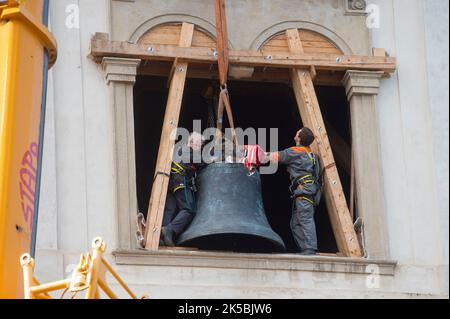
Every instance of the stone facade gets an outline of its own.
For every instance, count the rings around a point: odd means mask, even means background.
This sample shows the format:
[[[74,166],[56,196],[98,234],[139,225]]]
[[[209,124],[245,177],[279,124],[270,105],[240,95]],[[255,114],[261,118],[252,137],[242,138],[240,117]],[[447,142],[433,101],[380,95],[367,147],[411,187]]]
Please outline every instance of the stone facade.
[[[134,227],[131,213],[136,208],[134,177],[132,102],[132,89],[138,60],[120,59],[104,59],[102,66],[89,59],[89,41],[94,32],[110,33],[110,39],[134,42],[150,28],[162,23],[184,21],[196,24],[214,36],[214,9],[211,0],[110,0],[88,1],[59,0],[51,2],[50,27],[59,42],[59,59],[50,74],[42,188],[38,235],[37,270],[41,281],[57,280],[68,276],[80,253],[88,250],[93,237],[102,236],[109,246],[107,258],[137,293],[147,292],[154,297],[282,297],[353,298],[401,297],[448,297],[448,36],[448,20],[443,12],[448,12],[448,2],[441,0],[375,0],[371,1],[313,0],[300,1],[238,0],[228,4],[227,11],[231,46],[235,49],[256,49],[272,35],[289,28],[305,28],[326,35],[347,54],[369,55],[372,47],[384,47],[389,54],[398,58],[398,72],[386,80],[375,74],[348,73],[345,79],[352,116],[353,131],[361,165],[356,167],[360,192],[369,185],[378,185],[373,195],[367,188],[358,205],[366,212],[368,256],[361,260],[324,257],[305,258],[286,255],[276,256],[173,252],[164,251],[149,253],[136,250],[133,235]],[[380,29],[369,29],[366,25],[366,15],[362,5],[377,5],[380,13]],[[75,3],[79,8],[80,28],[68,28],[66,7]]]

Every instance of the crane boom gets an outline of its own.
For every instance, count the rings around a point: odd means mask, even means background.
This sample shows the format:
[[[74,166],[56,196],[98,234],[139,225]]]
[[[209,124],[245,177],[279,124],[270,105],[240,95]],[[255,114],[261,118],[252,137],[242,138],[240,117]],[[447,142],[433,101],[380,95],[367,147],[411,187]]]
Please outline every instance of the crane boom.
[[[41,166],[45,112],[46,81],[48,68],[56,61],[56,41],[47,29],[48,0],[38,0],[28,1],[9,0],[0,2],[0,200],[0,298],[23,298],[23,288],[21,270],[19,259],[23,253],[30,252],[34,255],[39,201]]]

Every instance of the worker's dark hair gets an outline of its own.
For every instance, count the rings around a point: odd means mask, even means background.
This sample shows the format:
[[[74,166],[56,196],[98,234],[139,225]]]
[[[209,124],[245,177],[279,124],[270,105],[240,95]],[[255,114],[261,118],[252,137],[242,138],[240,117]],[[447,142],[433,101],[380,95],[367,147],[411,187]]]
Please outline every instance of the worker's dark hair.
[[[310,128],[304,127],[300,130],[299,134],[300,140],[300,144],[307,147],[311,145],[314,141],[315,138],[313,133]]]

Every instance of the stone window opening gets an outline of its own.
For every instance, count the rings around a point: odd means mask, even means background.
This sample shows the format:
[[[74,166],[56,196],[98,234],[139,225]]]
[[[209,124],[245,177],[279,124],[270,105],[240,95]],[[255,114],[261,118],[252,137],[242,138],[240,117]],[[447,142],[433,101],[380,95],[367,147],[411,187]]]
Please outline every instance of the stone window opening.
[[[271,83],[240,81],[230,81],[229,90],[234,93],[231,98],[234,107],[233,111],[237,122],[243,130],[251,127],[269,129],[274,126],[279,129],[279,149],[284,149],[292,146],[295,133],[302,124],[292,90],[288,83]],[[138,76],[134,89],[134,100],[136,155],[136,174],[138,205],[139,211],[146,216],[152,187],[152,177],[155,173],[155,168],[161,130],[167,98],[167,77],[151,76]],[[346,197],[348,203],[350,196],[350,178],[349,174],[350,152],[350,138],[349,109],[344,90],[341,86],[316,86],[328,130],[331,134],[332,141],[345,148],[344,154],[339,150],[338,168]],[[263,199],[266,215],[273,230],[282,237],[289,253],[294,253],[298,250],[293,240],[289,226],[292,204],[288,188],[289,180],[284,167],[280,166],[274,175],[261,175]],[[211,98],[203,96],[211,85],[218,85],[214,79],[187,79],[180,117],[179,127],[192,131],[192,120],[200,120],[203,124],[207,123],[209,106],[214,103]],[[315,217],[318,237],[319,252],[327,254],[339,254],[326,208],[325,201],[321,201]],[[259,252],[258,247],[254,247],[253,252]]]
[[[347,116],[347,123],[352,124],[347,126],[347,130],[343,135],[355,135],[355,131],[361,130],[362,121],[366,115],[361,115],[360,105],[370,106],[369,114],[373,116],[374,99],[378,90],[379,82],[383,72],[372,72],[358,71],[336,72],[320,71],[315,80],[315,85],[322,87],[323,95],[322,100],[329,96],[337,96],[329,93],[339,87],[340,94],[345,97],[345,92],[350,103],[349,112],[352,116]],[[138,202],[142,202],[142,195],[143,189],[148,188],[151,181],[141,182],[140,177],[136,177],[136,163],[139,163],[139,151],[133,152],[134,146],[140,143],[138,137],[132,141],[129,136],[135,136],[131,133],[138,133],[139,127],[134,131],[136,123],[127,120],[128,124],[124,131],[124,136],[116,136],[116,139],[123,139],[125,135],[125,138],[128,142],[128,153],[132,153],[133,156],[128,156],[126,162],[129,174],[125,175],[118,170],[117,174],[122,176],[122,180],[126,181],[128,192],[118,192],[118,206],[122,205],[133,208],[126,213],[119,213],[119,247],[123,249],[138,248],[134,242],[135,218],[135,212],[142,209],[140,206],[138,210]],[[109,83],[114,82],[114,86],[119,86],[119,83],[127,82],[123,78],[125,72],[115,72],[117,67],[123,63],[128,64],[129,70],[128,78],[131,85],[125,90],[129,96],[126,102],[128,106],[126,111],[128,119],[136,116],[136,110],[133,106],[137,98],[128,90],[133,90],[133,86],[136,80],[136,75],[138,75],[138,83],[143,76],[148,78],[158,76],[162,76],[170,74],[171,63],[158,62],[146,63],[141,63],[138,68],[139,60],[128,59],[112,58],[103,58],[103,64],[107,75],[106,78]],[[305,47],[305,53],[318,46],[321,50],[330,54],[337,54],[338,47],[330,41],[324,41],[324,37],[312,31],[306,30],[300,30],[300,33],[306,36]],[[270,82],[275,78],[277,82],[289,82],[289,74],[286,69],[281,70],[263,67],[253,69],[253,81],[260,82]],[[198,65],[191,63],[187,77],[202,79],[206,78],[210,81],[216,78],[217,72],[214,65],[209,65],[205,74],[204,64]],[[282,52],[284,46],[282,34],[277,34],[264,43],[263,47],[261,48],[262,52]],[[192,42],[199,46],[214,47],[215,44],[211,37],[198,30],[197,35],[196,40]],[[357,138],[358,144],[354,147],[358,153],[358,148],[366,144],[367,138],[370,142],[370,147],[374,148],[378,147],[376,135],[370,141],[371,137],[365,136],[363,139]],[[376,243],[370,243],[371,251],[377,252],[373,255],[380,256],[385,255],[384,249],[387,244],[384,242],[380,244]],[[358,196],[356,206],[359,212],[361,207],[367,208],[371,203],[367,199],[369,194],[362,194],[362,196]],[[378,216],[366,215],[362,214],[366,221],[370,220],[375,222],[371,225],[380,225],[383,221],[383,216]],[[355,188],[362,189],[363,186],[358,176],[361,176],[362,167],[355,168],[357,179]],[[156,39],[163,39],[149,33],[140,39],[149,39],[155,44]],[[326,252],[336,252],[331,239],[329,239],[330,245],[323,249]],[[348,161],[343,160],[340,166],[348,166]],[[369,126],[373,129],[377,129],[376,122]],[[339,103],[348,106],[344,99],[341,99]],[[117,162],[123,161],[117,153]],[[360,154],[355,156],[361,164]],[[119,91],[116,89],[112,89],[113,95]],[[345,196],[349,197],[348,186]],[[382,178],[380,174],[377,179],[377,183]],[[122,188],[125,186],[119,183],[118,188]],[[384,205],[381,202],[377,207]],[[136,85],[134,95],[137,93]],[[354,214],[353,220],[358,215]],[[348,146],[350,142],[347,136]],[[117,140],[115,144],[121,142]],[[345,178],[340,178],[345,182]],[[381,197],[379,193],[376,197]],[[366,242],[370,242],[370,237]],[[120,220],[125,222],[123,225]],[[167,83],[162,80],[161,83]],[[379,162],[374,163],[379,165]],[[116,165],[120,168],[121,165]]]

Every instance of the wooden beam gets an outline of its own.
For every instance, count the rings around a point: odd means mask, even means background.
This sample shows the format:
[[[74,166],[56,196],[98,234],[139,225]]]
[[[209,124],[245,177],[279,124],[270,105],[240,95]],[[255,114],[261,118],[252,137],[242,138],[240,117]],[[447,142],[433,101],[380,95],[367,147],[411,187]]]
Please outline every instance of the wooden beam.
[[[382,56],[357,56],[322,54],[272,53],[257,51],[231,51],[229,53],[229,63],[232,65],[238,65],[256,67],[260,66],[264,67],[283,68],[302,68],[309,69],[314,66],[317,71],[321,70],[344,71],[349,69],[354,70],[382,71],[386,73],[393,73],[396,69],[396,59],[392,57]],[[144,60],[167,61],[172,61],[176,58],[183,62],[209,63],[207,64],[217,63],[217,53],[214,48],[194,47],[182,47],[170,45],[137,44],[126,42],[120,42],[108,41],[101,37],[94,37],[91,41],[91,50],[90,54],[96,61],[100,61],[104,57],[117,57],[138,58]]]
[[[387,55],[387,53],[385,49],[381,48],[372,48],[372,55],[375,56],[382,57],[386,57]]]
[[[168,76],[167,87],[170,87],[171,82],[177,66],[179,62],[177,57],[172,64],[172,67],[171,68]]]
[[[292,69],[291,74],[294,91],[303,123],[313,131],[316,137],[316,141],[313,145],[313,150],[319,154],[322,166],[324,169],[324,195],[328,210],[329,215],[339,251],[346,256],[358,257],[362,256],[362,250],[358,242],[344,194],[325,127],[316,95],[310,70],[306,70]],[[290,51],[296,54],[302,54],[303,50],[300,37],[297,29],[291,29],[286,31]]]
[[[162,131],[151,195],[147,216],[146,236],[146,243],[145,248],[152,250],[158,250],[163,216],[172,161],[174,141],[171,137],[172,132],[177,129],[181,107],[186,77],[188,66],[188,62],[178,62],[175,67],[173,75],[171,80]],[[194,28],[194,24],[183,23],[179,43],[179,47],[189,47],[192,42]]]
[[[291,79],[290,74],[288,69],[273,69],[255,68],[252,77],[248,78],[240,78],[239,81],[254,82],[283,83],[290,83]],[[140,66],[138,70],[138,75],[157,76],[162,76],[166,77],[170,75],[171,71],[171,67],[170,62],[158,61],[153,61]],[[187,78],[212,79],[217,80],[218,78],[217,66],[210,67],[208,64],[194,64],[190,63],[188,69]],[[331,86],[342,86],[342,80],[345,73],[342,72],[320,71],[314,80],[314,85]],[[234,80],[230,72],[230,81]]]

